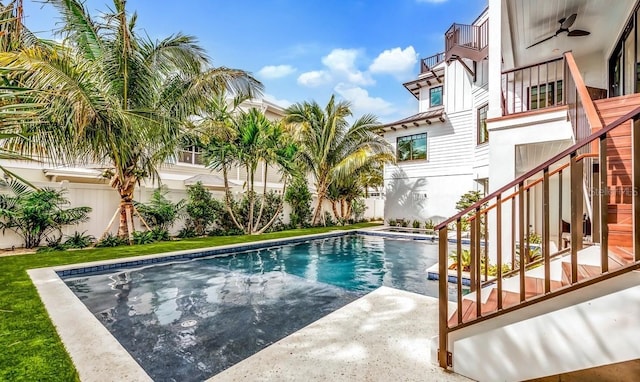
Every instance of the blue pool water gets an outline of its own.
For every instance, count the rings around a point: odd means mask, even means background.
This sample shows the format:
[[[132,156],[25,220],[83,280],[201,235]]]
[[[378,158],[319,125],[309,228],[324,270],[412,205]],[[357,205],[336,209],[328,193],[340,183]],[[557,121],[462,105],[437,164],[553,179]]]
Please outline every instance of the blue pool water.
[[[155,381],[200,381],[210,377],[316,320],[383,285],[430,296],[437,297],[437,282],[427,280],[426,269],[437,262],[437,244],[411,240],[401,240],[365,235],[345,235],[278,247],[180,262],[168,263],[133,269],[120,269],[111,273],[86,274],[76,277],[66,277],[64,281]]]

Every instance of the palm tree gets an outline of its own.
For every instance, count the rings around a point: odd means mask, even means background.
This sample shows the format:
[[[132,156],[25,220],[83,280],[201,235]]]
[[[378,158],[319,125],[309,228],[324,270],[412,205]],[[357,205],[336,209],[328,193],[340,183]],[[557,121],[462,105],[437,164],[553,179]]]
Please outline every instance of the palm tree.
[[[394,160],[393,152],[389,144],[375,132],[381,128],[376,117],[369,114],[364,115],[356,120],[350,126],[347,119],[352,115],[350,102],[344,101],[337,102],[333,94],[327,105],[323,108],[315,102],[306,102],[294,104],[287,109],[285,120],[298,128],[295,133],[300,145],[300,154],[302,162],[314,178],[317,195],[317,205],[314,212],[312,224],[318,224],[321,217],[322,205],[328,194],[330,186],[340,179],[347,179],[357,173],[359,169],[369,166],[376,162],[390,162]]]
[[[64,25],[59,32],[64,38],[63,43],[50,49],[28,48],[0,54],[0,66],[10,71],[11,79],[36,92],[33,97],[37,104],[47,104],[46,113],[41,116],[49,124],[39,126],[40,133],[34,136],[35,144],[43,144],[50,159],[66,163],[103,165],[111,186],[118,192],[121,200],[118,212],[120,219],[118,234],[122,237],[130,237],[133,229],[133,193],[136,185],[144,178],[157,179],[157,168],[177,151],[184,126],[191,122],[189,118],[202,112],[213,95],[227,89],[239,93],[251,95],[262,90],[262,85],[245,71],[223,67],[213,68],[209,66],[209,59],[194,37],[176,34],[159,41],[153,41],[143,34],[139,35],[136,28],[137,15],[127,13],[125,0],[113,0],[113,9],[101,15],[99,22],[93,21],[81,0],[49,0],[60,12]]]
[[[286,190],[287,181],[294,171],[294,158],[297,152],[295,146],[281,124],[269,121],[262,112],[254,108],[244,111],[237,111],[238,101],[234,99],[233,108],[219,107],[206,120],[213,126],[219,126],[208,137],[208,143],[205,147],[205,159],[209,168],[222,172],[224,181],[226,207],[236,227],[248,234],[260,234],[270,227],[275,221],[283,205],[283,199],[276,212],[264,225],[260,226],[262,219],[267,197],[267,185],[266,181],[269,169],[272,165],[280,170],[284,184],[283,194]],[[228,179],[228,172],[234,166],[243,167],[247,175],[246,184],[248,203],[248,211],[247,216],[237,216],[234,210]],[[261,162],[263,183],[261,200],[259,210],[255,212],[256,204],[255,176]]]

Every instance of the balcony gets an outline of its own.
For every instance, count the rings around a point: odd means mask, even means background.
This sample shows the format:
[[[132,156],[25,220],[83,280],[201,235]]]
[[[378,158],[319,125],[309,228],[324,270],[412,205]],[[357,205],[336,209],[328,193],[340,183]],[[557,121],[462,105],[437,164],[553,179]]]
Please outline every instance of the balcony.
[[[445,34],[445,60],[448,62],[453,59],[459,59],[466,58],[477,62],[482,60],[487,57],[489,37],[488,32],[489,26],[487,18],[481,25],[476,25],[452,24]]]
[[[445,54],[446,53],[442,52],[429,57],[425,58],[421,60],[421,69],[420,74],[428,73],[429,72],[433,73],[435,67],[441,63],[444,62]]]

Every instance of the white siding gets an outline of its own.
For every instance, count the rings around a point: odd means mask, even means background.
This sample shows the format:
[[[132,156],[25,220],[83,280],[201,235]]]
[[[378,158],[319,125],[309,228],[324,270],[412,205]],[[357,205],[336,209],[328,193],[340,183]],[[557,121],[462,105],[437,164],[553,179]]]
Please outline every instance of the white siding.
[[[472,78],[471,74],[457,61],[453,61],[445,68],[445,76],[444,97],[445,109],[447,113],[453,113],[468,110],[472,107],[472,98],[471,94]],[[473,63],[468,60],[464,60],[468,67],[473,68]]]

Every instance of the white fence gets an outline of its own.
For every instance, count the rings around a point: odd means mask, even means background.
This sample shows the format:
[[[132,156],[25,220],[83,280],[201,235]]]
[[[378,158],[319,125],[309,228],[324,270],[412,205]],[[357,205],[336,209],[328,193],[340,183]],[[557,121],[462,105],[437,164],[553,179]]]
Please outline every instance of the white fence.
[[[59,190],[62,189],[66,190],[66,196],[70,203],[68,207],[88,206],[92,208],[88,222],[63,228],[63,235],[70,235],[77,231],[92,235],[97,238],[103,234],[119,205],[119,196],[117,192],[106,184],[93,184],[73,183],[64,181],[59,183],[43,182],[32,182],[36,187],[47,187]],[[364,217],[368,219],[377,218],[383,219],[384,199],[370,198],[365,200],[367,208]],[[4,233],[0,232],[0,250],[13,247],[18,248],[23,247],[23,241],[21,237],[7,229]],[[134,199],[141,202],[148,202],[155,189],[146,187],[136,187]],[[175,202],[187,198],[186,189],[170,189],[166,197]],[[286,204],[281,218],[287,223],[290,209]],[[172,229],[174,234],[183,226],[178,222]],[[112,234],[116,232],[118,225],[116,220],[111,229]],[[331,207],[328,202],[324,207],[327,211],[331,211]],[[217,197],[221,197],[221,193],[213,193]]]

